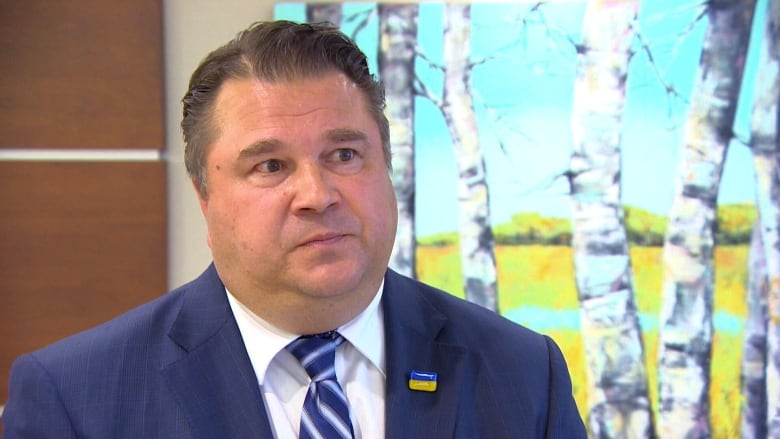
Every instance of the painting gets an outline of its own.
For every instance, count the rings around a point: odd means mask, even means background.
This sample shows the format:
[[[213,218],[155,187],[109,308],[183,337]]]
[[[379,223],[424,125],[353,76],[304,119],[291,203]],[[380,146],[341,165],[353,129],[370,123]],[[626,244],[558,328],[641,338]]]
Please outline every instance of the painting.
[[[274,16],[295,21],[329,21],[341,27],[366,52],[371,69],[385,86],[393,156],[393,181],[399,204],[399,229],[391,262],[392,268],[495,311],[509,319],[551,336],[561,346],[572,374],[575,397],[591,437],[780,437],[780,190],[778,162],[778,88],[780,1],[569,0],[501,3],[278,3]]]

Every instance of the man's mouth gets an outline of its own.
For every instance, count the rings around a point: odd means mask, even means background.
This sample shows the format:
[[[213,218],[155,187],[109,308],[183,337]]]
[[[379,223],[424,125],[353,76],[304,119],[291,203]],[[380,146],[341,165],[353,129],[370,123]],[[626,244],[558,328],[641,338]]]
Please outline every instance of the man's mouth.
[[[319,234],[309,237],[300,245],[305,247],[310,246],[327,245],[335,243],[347,236],[346,234],[342,233],[327,233]]]

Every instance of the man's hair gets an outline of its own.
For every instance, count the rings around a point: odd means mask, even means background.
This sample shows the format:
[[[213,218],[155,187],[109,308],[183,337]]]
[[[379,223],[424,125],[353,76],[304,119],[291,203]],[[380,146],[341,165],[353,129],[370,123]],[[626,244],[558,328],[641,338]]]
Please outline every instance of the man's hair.
[[[231,41],[207,55],[191,76],[187,92],[183,98],[183,118],[181,124],[185,145],[185,164],[188,172],[202,196],[207,197],[205,160],[209,147],[219,135],[214,119],[214,110],[216,99],[222,85],[229,79],[256,79],[271,83],[304,79],[312,79],[331,72],[340,72],[349,78],[363,93],[372,116],[378,127],[386,164],[389,170],[391,165],[388,121],[384,113],[385,105],[384,88],[369,71],[366,56],[349,37],[330,24],[300,24],[289,21],[256,22],[240,33]]]

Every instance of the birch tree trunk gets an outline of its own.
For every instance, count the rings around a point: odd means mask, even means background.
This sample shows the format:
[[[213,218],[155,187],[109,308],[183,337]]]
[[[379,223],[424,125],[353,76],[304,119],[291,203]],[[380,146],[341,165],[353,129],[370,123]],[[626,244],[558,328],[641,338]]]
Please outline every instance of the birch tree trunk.
[[[342,8],[341,3],[306,3],[306,19],[308,23],[317,23],[328,22],[336,26],[340,26],[342,19]]]
[[[767,353],[768,362],[766,366],[767,424],[768,437],[780,439],[780,137],[778,133],[780,121],[778,106],[780,99],[780,0],[768,0],[766,23],[758,65],[753,110],[751,122],[752,145],[757,183],[757,204],[761,227],[761,240],[763,244],[769,288],[768,294]]]
[[[386,114],[389,120],[392,149],[392,178],[398,206],[398,224],[395,243],[391,257],[390,266],[397,271],[411,277],[416,277],[416,241],[414,215],[415,211],[415,171],[414,104],[415,52],[417,37],[417,25],[418,7],[417,3],[401,4],[378,3],[380,33],[379,74],[386,91],[387,105]]]
[[[459,169],[459,201],[460,247],[466,299],[489,309],[497,311],[497,278],[494,247],[494,239],[490,224],[489,199],[484,160],[480,148],[477,123],[471,96],[470,36],[470,3],[445,3],[444,56],[444,88],[442,110],[453,142]]]
[[[587,363],[588,391],[588,425],[592,438],[649,438],[654,436],[643,345],[635,301],[627,235],[623,221],[624,214],[620,198],[621,129],[627,71],[639,0],[606,1],[592,0],[587,5],[583,28],[583,46],[578,56],[577,76],[574,89],[573,132],[573,153],[571,161],[571,194],[573,210],[572,224],[575,274],[581,309],[581,329]]]
[[[664,269],[658,357],[659,401],[659,436],[666,438],[703,438],[711,436],[708,390],[710,379],[714,274],[713,256],[717,197],[727,146],[732,137],[732,129],[753,16],[754,0],[712,0],[707,3],[709,24],[703,43],[703,50],[692,93],[677,184],[670,213],[663,254]]]
[[[761,222],[759,218],[756,222],[752,235],[749,255],[748,280],[746,301],[748,305],[748,311],[745,323],[743,347],[743,354],[741,364],[741,385],[743,400],[741,411],[741,423],[740,430],[742,439],[762,439],[767,437],[767,398],[766,377],[767,355],[767,297],[769,288],[765,254],[761,233]]]

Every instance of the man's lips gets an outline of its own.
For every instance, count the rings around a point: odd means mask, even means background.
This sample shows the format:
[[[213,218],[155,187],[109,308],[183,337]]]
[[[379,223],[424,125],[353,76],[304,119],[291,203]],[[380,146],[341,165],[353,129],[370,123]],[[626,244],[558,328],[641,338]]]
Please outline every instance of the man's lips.
[[[344,233],[329,232],[329,233],[318,234],[310,237],[304,240],[300,246],[304,247],[308,246],[327,245],[338,242],[342,239],[348,235]]]

